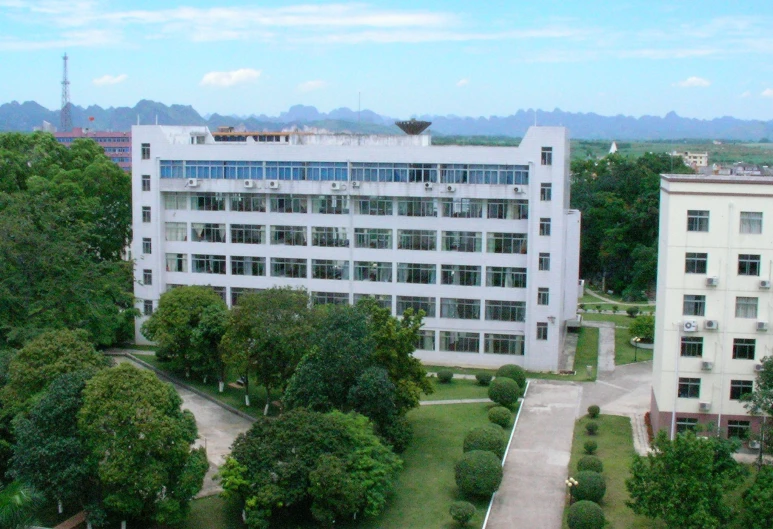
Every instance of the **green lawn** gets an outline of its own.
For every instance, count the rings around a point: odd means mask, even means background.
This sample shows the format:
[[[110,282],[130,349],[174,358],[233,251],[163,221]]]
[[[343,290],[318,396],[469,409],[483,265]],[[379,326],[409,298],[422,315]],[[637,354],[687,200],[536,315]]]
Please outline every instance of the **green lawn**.
[[[583,321],[602,321],[611,322],[618,326],[627,327],[634,321],[626,314],[621,314],[591,313],[587,312],[582,315]]]
[[[653,350],[638,348],[638,351],[630,342],[630,335],[626,329],[615,329],[615,359],[616,365],[620,365],[633,363],[635,358],[637,362],[653,360]]]
[[[424,368],[429,372],[433,372],[435,373],[440,370],[449,370],[456,374],[465,374],[474,375],[478,373],[487,372],[493,375],[496,373],[496,369],[472,368],[467,368],[455,366],[446,366],[428,365],[424,365]]]
[[[196,500],[191,502],[191,512],[184,524],[185,529],[245,529],[247,526],[241,522],[241,508],[237,503],[228,501],[219,496],[213,496]]]
[[[433,377],[432,382],[435,392],[429,395],[422,397],[422,400],[436,401],[441,400],[470,399],[479,399],[488,398],[488,388],[478,385],[476,380],[454,378],[450,383],[439,383],[437,379]]]
[[[562,375],[550,373],[534,372],[527,372],[528,378],[559,380],[584,381],[595,381],[598,362],[598,339],[599,333],[597,328],[589,327],[581,327],[580,329],[574,366],[576,373],[575,375]],[[592,374],[588,377],[586,366],[592,366]]]

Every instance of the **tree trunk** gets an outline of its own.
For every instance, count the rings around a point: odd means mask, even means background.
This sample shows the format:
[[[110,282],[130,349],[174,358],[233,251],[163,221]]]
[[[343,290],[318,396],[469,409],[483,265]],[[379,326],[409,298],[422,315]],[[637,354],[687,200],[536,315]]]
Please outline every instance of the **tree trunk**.
[[[249,391],[249,376],[247,372],[244,377],[245,399],[245,405],[249,407],[250,406]]]
[[[270,405],[270,387],[266,385],[266,400],[264,410],[264,416],[268,416],[269,409]]]

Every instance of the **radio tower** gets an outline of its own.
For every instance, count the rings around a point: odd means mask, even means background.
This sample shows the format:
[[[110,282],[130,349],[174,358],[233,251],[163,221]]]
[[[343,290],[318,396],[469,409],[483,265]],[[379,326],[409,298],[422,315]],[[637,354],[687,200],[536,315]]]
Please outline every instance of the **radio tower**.
[[[60,117],[61,121],[60,125],[63,132],[69,132],[72,128],[72,121],[70,103],[70,99],[68,73],[68,58],[66,52],[63,57],[63,70],[62,91],[62,104]]]

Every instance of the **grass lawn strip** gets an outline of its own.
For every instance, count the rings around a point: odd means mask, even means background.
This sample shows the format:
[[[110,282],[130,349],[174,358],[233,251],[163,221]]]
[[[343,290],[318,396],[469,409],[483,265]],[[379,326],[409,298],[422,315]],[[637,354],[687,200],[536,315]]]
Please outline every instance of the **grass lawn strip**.
[[[630,336],[627,330],[616,329],[615,334],[615,361],[616,365],[621,365],[633,363],[635,358],[637,362],[653,360],[653,349],[644,349],[640,347],[636,348],[630,343]]]
[[[577,381],[596,381],[598,361],[598,351],[599,329],[591,327],[581,327],[579,333],[574,365],[576,375],[563,375],[551,373],[535,372],[527,372],[527,377],[535,379],[562,380]],[[592,366],[592,374],[589,376],[587,372],[586,366]]]
[[[456,400],[459,399],[484,399],[488,398],[488,388],[483,386],[478,385],[477,380],[461,379],[454,378],[448,383],[439,383],[437,379],[431,379],[435,392],[429,395],[423,395],[421,400],[426,401]]]

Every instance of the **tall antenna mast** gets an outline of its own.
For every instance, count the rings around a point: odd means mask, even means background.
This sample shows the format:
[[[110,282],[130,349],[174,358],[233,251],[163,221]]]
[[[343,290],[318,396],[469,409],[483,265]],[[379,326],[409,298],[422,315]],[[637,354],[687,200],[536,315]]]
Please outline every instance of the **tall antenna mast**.
[[[72,130],[72,123],[70,98],[69,87],[70,83],[68,79],[68,58],[66,52],[63,57],[63,70],[62,91],[62,104],[60,118],[62,131],[66,132]]]

